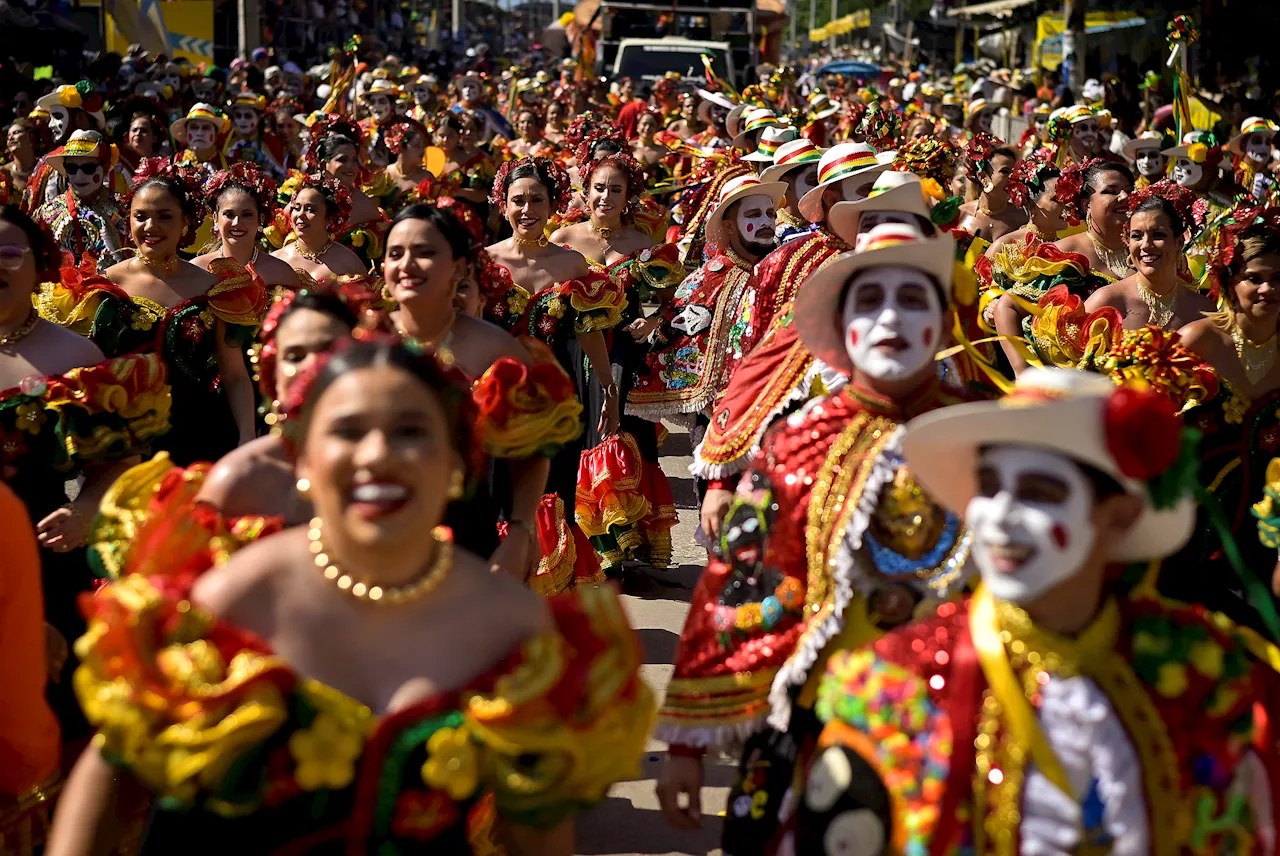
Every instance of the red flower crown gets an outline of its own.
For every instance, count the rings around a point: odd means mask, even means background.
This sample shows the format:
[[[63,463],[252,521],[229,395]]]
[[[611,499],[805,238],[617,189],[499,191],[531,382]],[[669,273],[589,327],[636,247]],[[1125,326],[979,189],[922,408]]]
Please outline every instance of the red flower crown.
[[[550,158],[538,156],[521,158],[517,160],[510,160],[503,163],[495,176],[489,200],[492,205],[501,208],[505,203],[511,173],[518,167],[531,163],[542,168],[552,181],[554,189],[551,195],[552,213],[560,213],[566,208],[572,194],[572,187],[568,173],[558,162]]]
[[[296,183],[289,200],[296,197],[302,190],[310,188],[323,193],[327,188],[336,204],[332,205],[327,204],[326,228],[331,237],[338,236],[347,225],[352,209],[352,201],[349,191],[336,179],[320,174],[303,174],[296,177]]]
[[[585,170],[580,171],[584,187],[590,183],[590,179],[597,169],[606,166],[613,166],[621,170],[627,177],[628,186],[626,195],[629,200],[639,197],[645,190],[645,177],[643,168],[635,158],[628,151],[598,156],[589,162]]]
[[[1198,196],[1195,192],[1164,178],[1144,188],[1136,190],[1129,196],[1128,205],[1129,213],[1131,217],[1141,204],[1151,198],[1158,197],[1166,200],[1172,205],[1187,226],[1199,226],[1194,209]]]
[[[1210,285],[1209,296],[1216,299],[1222,295],[1230,281],[1238,242],[1245,231],[1256,226],[1280,233],[1280,208],[1242,205],[1230,212],[1225,219],[1211,252],[1205,272],[1207,280]]]
[[[1073,164],[1064,169],[1058,180],[1055,191],[1055,199],[1065,206],[1069,221],[1073,226],[1084,220],[1085,213],[1080,206],[1085,174],[1089,168],[1101,161],[1097,157],[1082,163]]]
[[[165,158],[154,157],[143,160],[135,172],[131,189],[123,195],[122,206],[127,213],[137,189],[146,181],[155,178],[168,179],[174,183],[194,209],[188,217],[180,246],[186,246],[190,244],[208,212],[208,208],[201,187],[201,174],[198,168],[177,165]]]
[[[410,117],[399,117],[392,126],[384,131],[384,140],[389,151],[394,154],[399,155],[403,149],[403,143],[406,136],[411,133],[415,132],[421,135],[424,143],[430,140],[430,135],[421,123]]]
[[[241,188],[249,192],[257,205],[261,216],[270,220],[276,206],[277,183],[255,163],[239,162],[215,174],[206,181],[203,188],[204,198],[211,208],[221,193],[231,187]]]
[[[332,295],[337,298],[350,309],[357,319],[361,319],[370,309],[378,297],[363,278],[349,278],[337,280],[329,280],[295,291],[287,290],[268,310],[258,333],[260,345],[258,355],[259,387],[264,397],[270,400],[276,398],[275,376],[278,353],[276,335],[281,320],[298,296],[309,292]]]
[[[1045,174],[1052,172],[1056,175],[1061,173],[1052,160],[1052,151],[1043,147],[1030,157],[1018,161],[1012,171],[1006,187],[1007,192],[1014,205],[1020,208],[1025,207],[1031,200],[1032,195],[1043,191],[1045,185],[1053,176]]]
[[[966,146],[964,152],[965,159],[970,168],[983,173],[987,172],[993,152],[998,147],[998,141],[989,134],[976,133]]]

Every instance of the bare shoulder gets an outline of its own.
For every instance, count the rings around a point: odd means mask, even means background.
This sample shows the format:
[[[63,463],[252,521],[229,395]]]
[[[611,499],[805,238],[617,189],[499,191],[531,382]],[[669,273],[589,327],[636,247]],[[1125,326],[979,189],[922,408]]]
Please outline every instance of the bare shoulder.
[[[277,284],[289,286],[296,286],[298,282],[298,277],[293,267],[276,256],[260,253],[257,260],[253,264],[259,275],[269,284]]]
[[[586,233],[588,227],[586,223],[577,223],[561,227],[550,235],[550,242],[559,244],[563,243],[582,236]]]
[[[1100,288],[1088,297],[1085,303],[1085,310],[1091,312],[1106,305],[1120,309],[1125,306],[1126,283],[1130,282],[1130,278],[1109,284]]]
[[[89,339],[49,321],[42,320],[37,329],[41,349],[51,353],[56,353],[58,365],[49,372],[53,374],[61,374],[76,368],[93,366],[103,362],[106,358],[99,346]]]
[[[491,573],[485,561],[466,551],[459,549],[455,553],[453,573],[464,575],[470,583],[470,596],[476,599],[470,602],[480,604],[491,627],[504,627],[513,643],[552,631],[554,624],[550,609],[545,599],[523,584],[502,573]]]
[[[1210,318],[1194,321],[1182,327],[1178,332],[1181,342],[1184,346],[1206,358],[1211,357],[1217,345],[1222,339],[1222,333]]]
[[[554,246],[555,252],[551,253],[548,261],[564,271],[560,277],[565,279],[575,278],[587,275],[591,270],[590,266],[584,256],[576,250],[560,246],[550,245],[549,249]]]
[[[238,447],[220,458],[207,475],[196,498],[221,510],[238,503],[237,499],[257,493],[258,479],[254,477],[259,474],[264,463],[279,442],[274,436],[264,436]]]
[[[1080,253],[1084,251],[1089,240],[1086,233],[1080,233],[1059,240],[1052,245],[1059,249],[1066,252]]]
[[[251,618],[270,610],[280,587],[279,579],[289,566],[289,556],[304,555],[307,547],[306,527],[298,527],[253,543],[236,552],[225,564],[207,572],[197,581],[192,591],[192,599],[217,616],[238,624],[262,626]]]
[[[531,356],[526,348],[514,337],[491,322],[462,315],[456,319],[456,330],[463,331],[466,336],[474,341],[491,363],[503,357],[511,357],[527,364],[531,362]]]
[[[335,274],[340,276],[347,275],[361,275],[367,273],[367,269],[358,255],[344,245],[335,243],[331,249],[333,255],[326,259],[326,266]]]
[[[115,284],[123,286],[128,279],[131,269],[132,259],[126,259],[107,268],[102,274]]]
[[[960,212],[967,215],[976,213],[978,210],[978,201],[976,199],[962,204],[959,209]]]
[[[210,252],[195,257],[191,259],[191,263],[205,270],[209,270],[213,259],[220,257],[220,252]]]
[[[1025,233],[1025,229],[1021,228],[1001,235],[994,240],[984,253],[985,256],[992,257],[1001,250],[1004,246],[1017,240]]]

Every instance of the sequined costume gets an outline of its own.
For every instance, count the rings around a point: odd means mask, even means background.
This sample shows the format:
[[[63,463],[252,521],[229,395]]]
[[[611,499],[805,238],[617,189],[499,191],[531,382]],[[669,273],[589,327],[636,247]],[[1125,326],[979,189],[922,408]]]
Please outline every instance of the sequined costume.
[[[1276,738],[1264,711],[1277,709],[1276,673],[1254,658],[1280,655],[1224,618],[1184,604],[1144,597],[1108,600],[1090,626],[1069,640],[1041,628],[1023,611],[980,590],[970,599],[938,606],[930,617],[892,631],[867,647],[834,655],[819,692],[817,714],[825,723],[804,780],[797,783],[797,804],[788,845],[803,853],[840,841],[857,853],[846,818],[867,810],[893,853],[944,856],[1029,853],[1214,854],[1251,852],[1257,837],[1274,833],[1273,819],[1280,811]]]
[[[1053,288],[1060,285],[1083,301],[1101,287],[1115,280],[1102,272],[1093,271],[1087,258],[1081,254],[1064,252],[1052,244],[1029,235],[1025,240],[1007,243],[992,257],[982,256],[975,262],[974,271],[978,279],[980,292],[980,315],[987,326],[994,331],[993,311],[995,302],[1005,293],[1012,293],[1027,310]],[[1030,316],[1023,319],[1024,333],[1030,333],[1031,320]]]
[[[97,726],[106,760],[127,770],[159,798],[142,853],[173,853],[198,839],[262,853],[495,853],[494,825],[499,819],[549,829],[604,798],[611,783],[635,774],[651,718],[652,696],[637,675],[642,653],[614,592],[603,587],[551,600],[554,630],[524,641],[496,666],[456,690],[435,694],[391,714],[379,715],[341,692],[295,672],[260,639],[201,610],[186,599],[193,582],[213,560],[208,549],[174,549],[189,542],[180,528],[129,559],[136,570],[83,602],[91,627],[78,645],[85,659],[74,680],[88,718]]]
[[[248,347],[267,309],[268,293],[265,284],[231,259],[214,259],[210,270],[219,279],[206,293],[167,308],[145,297],[130,295],[107,278],[64,269],[62,282],[44,284],[34,300],[41,316],[91,339],[109,356],[150,351],[159,355],[167,367],[173,396],[172,431],[153,448],[165,451],[182,467],[195,462],[216,460],[238,444],[238,434],[218,371],[216,334],[221,324],[229,341]]]
[[[285,166],[287,154],[283,141],[275,135],[260,129],[251,137],[242,137],[237,131],[233,131],[228,138],[223,150],[224,156],[229,163],[244,162],[254,163],[260,166],[276,180],[283,180],[288,172]]]
[[[126,231],[125,215],[113,194],[108,189],[100,192],[98,199],[88,204],[76,196],[72,190],[68,190],[38,208],[33,218],[49,227],[61,250],[71,254],[76,264],[80,265],[86,256],[96,259],[99,269],[105,269],[131,256],[131,252],[123,248],[121,237]]]

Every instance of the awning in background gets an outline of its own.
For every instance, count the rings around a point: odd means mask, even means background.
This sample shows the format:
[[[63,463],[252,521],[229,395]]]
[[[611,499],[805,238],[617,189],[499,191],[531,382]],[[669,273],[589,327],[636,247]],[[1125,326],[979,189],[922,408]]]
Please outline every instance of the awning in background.
[[[1032,4],[1037,0],[988,0],[990,1],[973,4],[958,8],[949,9],[946,13],[948,17],[961,17],[970,18],[976,16],[990,15],[1000,17],[1011,15],[1015,9]]]
[[[1062,15],[1041,15],[1037,20],[1037,29],[1035,54],[1039,67],[1052,70],[1058,68],[1062,61],[1062,35],[1065,29],[1065,23]],[[1117,12],[1091,12],[1086,15],[1086,36],[1104,34],[1126,29],[1145,26],[1148,20],[1131,11],[1119,11]]]

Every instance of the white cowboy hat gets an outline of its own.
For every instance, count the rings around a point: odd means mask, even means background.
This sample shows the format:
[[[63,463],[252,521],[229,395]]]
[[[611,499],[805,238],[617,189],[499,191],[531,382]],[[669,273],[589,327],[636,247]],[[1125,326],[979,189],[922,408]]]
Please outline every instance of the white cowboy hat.
[[[35,100],[34,108],[48,113],[57,108],[66,109],[84,109],[83,105],[84,99],[75,85],[65,85],[56,88],[51,92]],[[103,111],[100,106],[98,110],[91,111],[85,110],[94,120],[100,130],[105,127],[105,117]]]
[[[1163,149],[1165,142],[1164,135],[1157,131],[1145,131],[1140,135],[1124,143],[1122,151],[1124,156],[1131,161],[1136,161],[1138,150],[1152,148],[1159,150]]]
[[[221,110],[207,103],[197,101],[186,115],[172,123],[170,130],[174,138],[184,145],[186,144],[186,134],[187,124],[191,121],[206,121],[214,125],[218,134],[223,134],[229,129],[230,121]]]
[[[1243,143],[1246,138],[1255,133],[1263,133],[1274,139],[1276,133],[1280,131],[1280,126],[1264,117],[1249,117],[1243,122],[1239,133],[1230,139],[1227,145],[1228,151],[1235,155],[1243,155]]]
[[[722,94],[699,88],[694,91],[702,99],[698,109],[698,116],[701,121],[708,122],[710,117],[710,110],[714,105],[730,111],[736,107],[735,103]]]
[[[779,205],[788,185],[782,182],[762,182],[756,175],[743,175],[727,181],[721,190],[720,195],[715,207],[708,216],[705,228],[707,241],[719,248],[723,249],[729,244],[723,220],[724,214],[733,202],[753,195],[764,195],[769,196],[775,206]]]
[[[796,140],[800,134],[794,127],[787,125],[770,125],[765,128],[759,140],[755,151],[743,157],[745,161],[756,163],[773,163],[777,153],[783,145]]]
[[[731,109],[726,117],[725,123],[726,129],[731,139],[736,138],[741,130],[743,118],[749,110],[753,109],[751,105],[747,104],[737,104]]]
[[[762,172],[761,179],[766,182],[780,181],[790,171],[812,164],[816,165],[820,162],[822,155],[826,150],[818,147],[814,142],[806,138],[799,138],[782,144],[774,155],[773,164]]]
[[[878,176],[867,198],[861,200],[839,202],[829,210],[827,222],[829,230],[842,241],[852,246],[856,243],[862,213],[868,211],[894,211],[917,215],[929,224],[929,229],[923,231],[930,237],[937,232],[930,220],[930,211],[925,199],[923,183],[919,176],[913,173],[896,171],[885,171]]]
[[[750,145],[749,135],[753,132],[762,132],[766,129],[782,124],[775,112],[764,108],[748,108],[743,112],[738,131],[734,136],[732,146],[736,148],[745,149]]]
[[[832,147],[823,154],[819,164],[818,185],[806,193],[797,206],[802,216],[811,223],[819,223],[823,221],[821,200],[826,187],[853,176],[864,177],[869,189],[876,176],[889,168],[896,156],[896,152],[880,153],[866,143],[842,143]]]
[[[914,419],[908,424],[902,455],[921,487],[946,509],[962,516],[977,490],[977,466],[981,447],[996,445],[1026,446],[1057,452],[1109,475],[1128,493],[1143,498],[1144,508],[1138,519],[1113,550],[1110,559],[1128,562],[1159,558],[1176,552],[1191,536],[1195,521],[1196,507],[1191,497],[1180,497],[1171,508],[1156,509],[1143,482],[1125,475],[1113,454],[1108,405],[1121,388],[1102,376],[1074,370],[1032,367],[1019,376],[1014,392],[996,401],[951,406]]]
[[[808,350],[833,369],[851,376],[853,369],[846,348],[842,319],[844,297],[851,278],[859,271],[875,267],[906,267],[922,271],[934,279],[950,300],[955,264],[955,240],[949,235],[930,238],[914,225],[893,223],[877,225],[866,235],[863,249],[843,254],[816,271],[801,284],[794,301],[794,316],[797,334]]]

